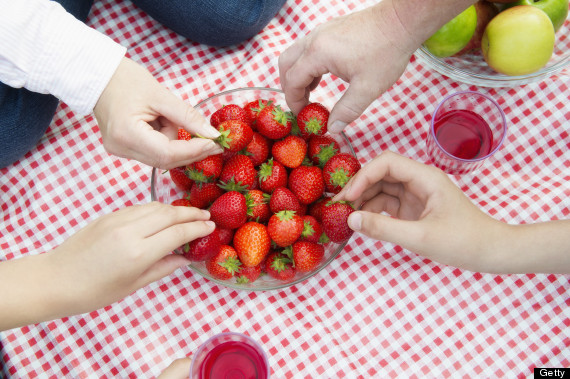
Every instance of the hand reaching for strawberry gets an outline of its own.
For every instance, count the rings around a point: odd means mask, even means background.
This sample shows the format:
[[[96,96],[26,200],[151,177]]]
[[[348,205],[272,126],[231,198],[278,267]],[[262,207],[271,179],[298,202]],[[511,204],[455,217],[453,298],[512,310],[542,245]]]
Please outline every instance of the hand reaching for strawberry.
[[[0,263],[0,288],[6,289],[0,300],[0,330],[91,311],[110,304],[188,264],[188,260],[179,255],[171,254],[172,250],[188,242],[211,233],[214,229],[214,223],[209,221],[209,212],[191,207],[166,205],[154,202],[149,204],[132,206],[99,218],[75,234],[57,248],[47,253],[15,259]]]
[[[570,245],[570,220],[521,225],[511,225],[495,220],[477,208],[449,178],[442,170],[419,163],[391,152],[383,152],[362,168],[333,199],[351,201],[357,210],[349,216],[348,223],[351,228],[375,239],[391,242],[441,263],[474,271],[497,273],[566,273],[570,272],[570,257],[567,252]]]
[[[178,98],[156,81],[148,71],[128,58],[124,58],[102,94],[94,110],[102,135],[104,147],[109,153],[122,157],[131,158],[154,167],[169,169],[187,165],[211,155],[221,153],[222,149],[212,140],[221,134],[192,107]],[[179,128],[185,129],[193,135],[199,135],[207,138],[194,138],[190,140],[181,140],[177,138]]]

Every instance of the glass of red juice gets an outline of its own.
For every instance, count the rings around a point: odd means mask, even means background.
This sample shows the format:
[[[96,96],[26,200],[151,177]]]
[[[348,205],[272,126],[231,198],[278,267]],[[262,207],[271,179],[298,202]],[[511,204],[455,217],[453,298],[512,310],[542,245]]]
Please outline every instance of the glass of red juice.
[[[270,371],[266,354],[262,347],[254,340],[250,337],[244,334],[232,332],[228,332],[215,335],[202,344],[193,355],[190,371],[190,379],[268,379]]]
[[[445,97],[437,107],[432,117],[430,128],[426,142],[428,154],[434,165],[451,174],[456,175],[470,173],[478,169],[485,160],[497,152],[502,145],[506,135],[506,121],[504,113],[498,103],[488,95],[473,91],[463,91],[451,94]]]

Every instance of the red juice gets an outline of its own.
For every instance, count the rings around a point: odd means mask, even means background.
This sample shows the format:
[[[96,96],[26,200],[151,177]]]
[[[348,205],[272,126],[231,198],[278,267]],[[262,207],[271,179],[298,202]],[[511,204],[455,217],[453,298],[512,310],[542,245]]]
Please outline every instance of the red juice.
[[[199,378],[204,379],[267,379],[267,366],[261,354],[253,347],[246,343],[238,341],[227,341],[213,348],[207,355],[201,365]]]
[[[463,159],[474,159],[485,156],[491,152],[493,141],[493,136],[489,126],[483,118],[474,112],[467,110],[460,109],[446,112],[435,120],[434,127],[435,137],[444,150],[455,157]]]

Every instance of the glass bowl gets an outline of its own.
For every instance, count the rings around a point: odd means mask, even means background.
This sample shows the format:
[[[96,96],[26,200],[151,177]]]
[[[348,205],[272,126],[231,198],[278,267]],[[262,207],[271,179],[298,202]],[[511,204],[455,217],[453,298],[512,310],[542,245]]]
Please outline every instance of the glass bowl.
[[[346,243],[336,244],[331,242],[325,245],[324,257],[320,265],[313,271],[309,273],[297,273],[292,280],[285,282],[273,278],[263,273],[255,282],[243,284],[236,282],[235,278],[228,280],[220,280],[210,275],[204,262],[192,262],[189,266],[193,271],[214,282],[232,288],[252,291],[257,290],[263,291],[283,288],[297,284],[313,276],[330,264],[343,249]],[[283,92],[277,89],[249,87],[230,90],[217,94],[202,101],[195,106],[207,119],[221,106],[234,103],[242,106],[251,101],[259,99],[273,100],[277,104],[281,105],[284,110],[288,110]],[[174,185],[168,172],[153,167],[151,179],[151,201],[158,201],[169,205],[173,200],[181,198],[186,194]],[[331,135],[339,144],[341,151],[356,156],[352,146],[344,133],[343,133],[339,135]],[[318,89],[311,93],[311,101],[323,104],[330,110],[333,104],[334,99],[321,95]],[[177,248],[176,253],[182,254],[182,250]]]
[[[456,81],[483,87],[513,87],[540,81],[568,67],[570,63],[570,18],[567,18],[564,24],[556,33],[556,37],[554,49],[551,59],[542,69],[530,74],[518,76],[508,76],[497,72],[490,68],[485,61],[481,52],[479,51],[456,57],[439,58],[433,55],[422,45],[415,53],[416,57],[423,63],[430,68]]]

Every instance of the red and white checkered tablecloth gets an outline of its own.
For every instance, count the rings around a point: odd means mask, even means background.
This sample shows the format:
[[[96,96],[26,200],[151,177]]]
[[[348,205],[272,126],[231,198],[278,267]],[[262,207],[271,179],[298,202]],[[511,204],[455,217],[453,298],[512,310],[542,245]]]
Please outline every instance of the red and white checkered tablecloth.
[[[223,331],[245,332],[261,343],[268,353],[273,378],[332,377],[530,377],[533,367],[570,367],[570,277],[566,275],[493,275],[474,273],[437,264],[391,244],[374,241],[355,234],[343,252],[325,269],[306,282],[282,290],[267,292],[244,292],[221,287],[184,268],[118,302],[95,312],[0,333],[1,377],[22,378],[149,378],[157,376],[173,359],[189,355],[210,336]],[[486,162],[479,174],[453,178],[472,200],[493,217],[511,223],[525,223],[570,217],[570,69],[541,82],[511,89],[477,88],[450,80],[424,67],[414,57],[403,77],[381,97],[346,132],[363,164],[386,148],[426,163],[425,143],[430,115],[439,99],[451,91],[475,89],[491,94],[505,110],[509,126],[508,139],[495,157]],[[94,117],[78,118],[62,104],[49,130],[38,147],[17,164],[1,171],[0,259],[10,259],[51,250],[94,219],[124,206],[150,201],[150,167],[105,153]],[[371,5],[375,0],[328,1],[291,0],[259,35],[237,47],[218,49],[195,44],[162,27],[128,1],[96,1],[88,23],[128,47],[130,57],[148,67],[161,82],[191,104],[223,90],[246,86],[279,87],[277,56],[295,39],[325,20]],[[341,80],[327,76],[322,88],[337,98],[347,86]]]

